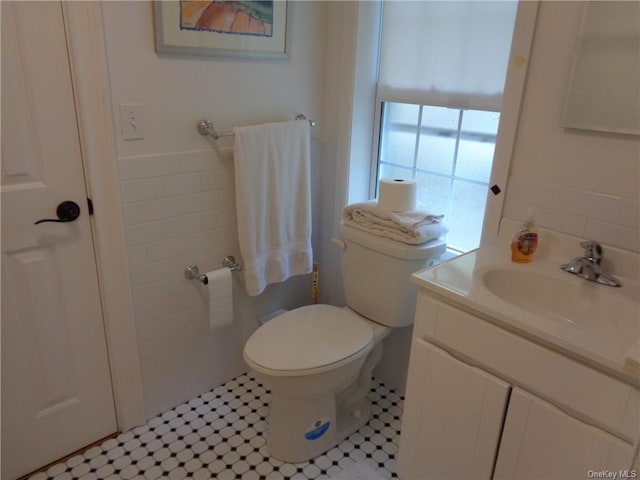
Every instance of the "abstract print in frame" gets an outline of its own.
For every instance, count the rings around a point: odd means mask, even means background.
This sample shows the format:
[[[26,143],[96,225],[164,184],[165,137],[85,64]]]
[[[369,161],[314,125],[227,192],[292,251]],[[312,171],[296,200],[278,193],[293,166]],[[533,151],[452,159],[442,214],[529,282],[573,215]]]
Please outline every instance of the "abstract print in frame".
[[[185,54],[235,56],[263,58],[288,58],[288,24],[290,20],[289,3],[285,0],[241,1],[180,0],[154,2],[156,51],[160,53],[178,53]]]

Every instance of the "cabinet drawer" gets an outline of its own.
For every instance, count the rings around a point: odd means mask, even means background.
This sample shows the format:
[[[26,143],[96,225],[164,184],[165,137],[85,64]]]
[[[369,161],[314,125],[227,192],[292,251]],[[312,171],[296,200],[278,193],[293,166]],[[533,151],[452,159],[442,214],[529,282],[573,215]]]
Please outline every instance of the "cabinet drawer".
[[[572,359],[510,332],[473,315],[434,299],[420,291],[418,301],[414,331],[414,337],[428,339],[472,364],[476,364],[515,385],[520,386],[548,400],[583,420],[606,429],[629,442],[633,442],[639,431],[638,411],[640,407],[640,396],[634,388]]]

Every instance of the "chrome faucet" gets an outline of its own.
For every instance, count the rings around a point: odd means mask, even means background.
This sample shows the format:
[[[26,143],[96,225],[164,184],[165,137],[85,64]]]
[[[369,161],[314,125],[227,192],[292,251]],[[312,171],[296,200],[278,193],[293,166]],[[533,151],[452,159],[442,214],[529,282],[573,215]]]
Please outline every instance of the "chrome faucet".
[[[585,253],[582,257],[578,257],[566,264],[559,266],[565,271],[577,275],[587,280],[603,284],[609,286],[620,287],[621,283],[611,275],[607,274],[602,271],[601,263],[603,254],[603,250],[599,243],[592,241],[584,241],[579,245],[585,249]]]

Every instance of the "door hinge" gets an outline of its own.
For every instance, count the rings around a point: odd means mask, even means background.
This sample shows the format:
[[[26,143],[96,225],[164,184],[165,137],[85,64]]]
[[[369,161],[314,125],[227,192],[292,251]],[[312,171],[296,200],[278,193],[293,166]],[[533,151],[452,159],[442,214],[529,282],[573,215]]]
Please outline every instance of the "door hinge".
[[[88,211],[89,215],[93,215],[94,211],[93,203],[91,199],[87,197],[87,199]]]

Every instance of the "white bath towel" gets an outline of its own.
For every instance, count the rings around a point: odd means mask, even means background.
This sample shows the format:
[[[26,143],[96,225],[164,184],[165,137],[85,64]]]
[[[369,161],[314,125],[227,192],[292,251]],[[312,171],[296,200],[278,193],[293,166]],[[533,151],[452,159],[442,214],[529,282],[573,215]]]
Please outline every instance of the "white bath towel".
[[[310,129],[308,121],[293,121],[234,128],[234,159],[237,218],[240,250],[244,263],[243,269],[246,288],[249,295],[259,295],[268,284],[284,281],[291,276],[310,273],[312,268],[310,176]]]
[[[348,225],[373,234],[409,244],[420,244],[447,234],[448,230],[443,221],[444,215],[434,213],[424,209],[419,209],[401,212],[394,212],[381,209],[376,200],[347,205],[343,210],[343,222]]]

